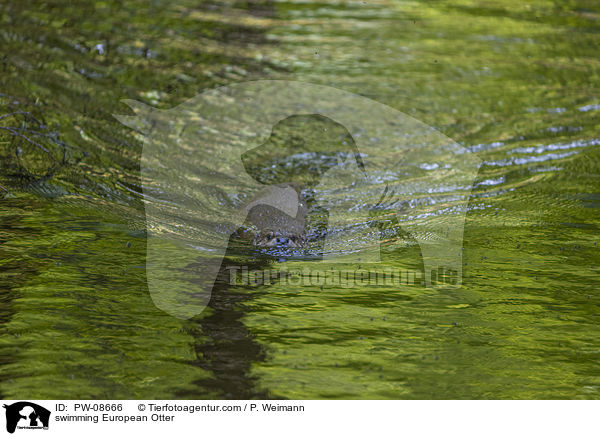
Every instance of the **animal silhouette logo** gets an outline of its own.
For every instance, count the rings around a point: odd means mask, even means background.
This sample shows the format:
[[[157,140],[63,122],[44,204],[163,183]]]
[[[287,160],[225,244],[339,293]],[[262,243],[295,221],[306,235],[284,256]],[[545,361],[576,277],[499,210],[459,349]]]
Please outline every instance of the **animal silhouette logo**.
[[[14,433],[17,428],[21,429],[48,429],[50,416],[51,412],[45,408],[34,403],[25,401],[21,401],[8,405],[4,405],[6,417],[6,428],[9,433]]]
[[[374,208],[373,199],[384,199],[392,190],[394,198],[384,205],[394,212],[402,226],[419,245],[423,261],[425,286],[436,286],[434,278],[438,271],[452,271],[453,286],[461,286],[462,264],[461,252],[464,224],[472,184],[480,164],[479,159],[463,147],[429,126],[399,111],[370,99],[335,88],[294,81],[256,81],[240,83],[207,91],[169,110],[159,110],[139,102],[126,100],[136,115],[114,115],[117,119],[134,130],[143,144],[141,160],[141,180],[148,232],[146,269],[148,288],[156,306],[176,317],[186,319],[199,314],[207,305],[231,236],[247,219],[249,201],[260,197],[266,186],[248,173],[243,157],[270,141],[275,141],[283,120],[293,121],[300,115],[319,115],[345,128],[352,140],[350,152],[338,153],[340,163],[327,166],[313,186],[315,201],[330,213],[323,262],[344,261],[379,262],[376,231],[364,226],[353,226],[345,220],[347,210],[364,217]],[[287,206],[281,212],[296,211],[298,198],[291,190],[282,190],[276,200],[272,190],[265,194],[266,202],[277,209],[278,202]],[[301,145],[307,132],[300,132],[294,140]],[[311,150],[304,150],[301,158],[311,161]]]

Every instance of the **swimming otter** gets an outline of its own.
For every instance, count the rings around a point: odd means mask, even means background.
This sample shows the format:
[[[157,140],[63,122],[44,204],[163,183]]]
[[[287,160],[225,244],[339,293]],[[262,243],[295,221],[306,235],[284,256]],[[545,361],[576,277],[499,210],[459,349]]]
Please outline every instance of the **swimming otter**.
[[[308,212],[310,208],[311,230],[310,238],[313,243],[327,228],[327,212],[320,208],[314,198],[314,190],[328,171],[339,165],[340,160],[354,158],[359,169],[364,173],[364,163],[352,136],[344,126],[322,115],[291,115],[274,125],[269,139],[262,144],[242,154],[242,162],[248,174],[257,181],[267,186],[254,201],[247,205],[246,210],[249,223],[257,229],[253,242],[255,246],[302,248],[307,242],[306,225]],[[298,208],[287,210],[283,206],[297,205]],[[268,196],[272,202],[265,201]]]
[[[307,203],[302,194],[301,187],[295,183],[283,183],[266,187],[251,201],[244,206],[247,213],[247,221],[255,230],[253,245],[264,247],[301,248],[306,244],[306,218],[308,211]]]

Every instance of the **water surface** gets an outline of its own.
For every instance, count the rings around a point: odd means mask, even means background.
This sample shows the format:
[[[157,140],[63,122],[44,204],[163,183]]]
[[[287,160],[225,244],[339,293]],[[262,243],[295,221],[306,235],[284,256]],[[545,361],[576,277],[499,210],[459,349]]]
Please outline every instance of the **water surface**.
[[[441,2],[176,2],[92,2],[75,5],[59,1],[3,4],[0,8],[1,112],[0,129],[0,288],[1,294],[0,391],[5,398],[594,398],[600,396],[599,191],[600,158],[598,128],[600,69],[598,58],[600,8],[595,2]],[[140,138],[111,116],[129,110],[119,100],[135,99],[166,110],[213,86],[266,78],[293,79],[341,88],[379,101],[431,125],[474,153],[483,163],[476,178],[465,225],[462,287],[454,290],[385,286],[344,289],[315,286],[230,286],[222,276],[205,313],[184,322],[156,309],[148,293],[145,272],[146,232],[139,164]],[[417,246],[409,244],[404,250],[384,252],[384,265],[419,268]],[[228,262],[266,267],[271,260],[232,251]],[[314,265],[308,260],[297,259],[296,266]]]

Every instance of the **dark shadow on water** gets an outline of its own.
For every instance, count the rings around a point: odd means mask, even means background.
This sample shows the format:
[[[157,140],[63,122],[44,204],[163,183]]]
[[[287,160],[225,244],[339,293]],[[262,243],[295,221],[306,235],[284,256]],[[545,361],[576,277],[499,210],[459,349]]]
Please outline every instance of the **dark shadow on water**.
[[[190,389],[177,392],[176,396],[196,398],[200,395],[204,395],[207,390],[214,393],[219,399],[231,399],[272,398],[267,391],[256,387],[256,380],[251,374],[251,367],[254,362],[266,361],[266,352],[243,322],[245,311],[244,303],[253,299],[261,291],[260,287],[230,284],[230,268],[243,266],[253,270],[265,268],[272,259],[250,252],[233,254],[229,249],[220,268],[207,309],[208,315],[198,317],[191,320],[192,327],[189,332],[195,339],[194,350],[197,357],[191,364],[211,373],[213,377],[197,379],[194,383],[198,389]]]

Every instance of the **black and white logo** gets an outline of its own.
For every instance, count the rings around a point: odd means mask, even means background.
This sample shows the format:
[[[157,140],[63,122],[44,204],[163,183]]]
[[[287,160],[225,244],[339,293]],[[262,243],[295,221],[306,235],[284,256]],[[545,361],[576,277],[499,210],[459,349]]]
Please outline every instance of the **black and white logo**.
[[[10,433],[14,433],[16,429],[48,429],[49,421],[51,412],[43,407],[31,402],[22,401],[7,405],[2,406],[6,409],[6,430]]]

